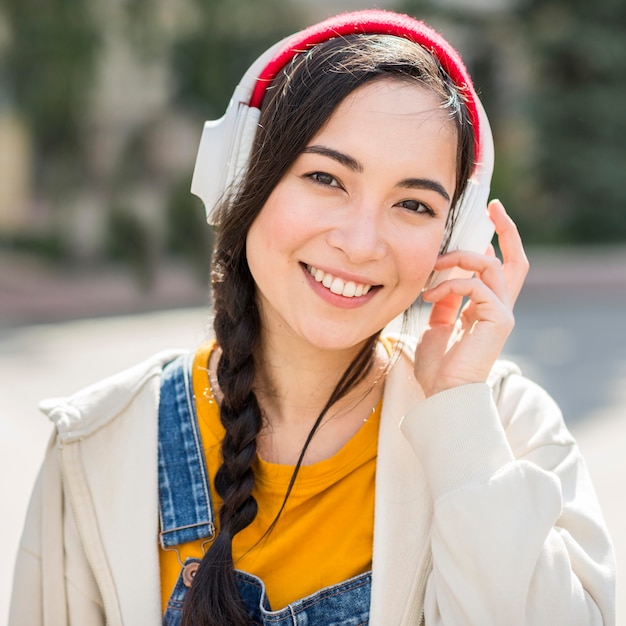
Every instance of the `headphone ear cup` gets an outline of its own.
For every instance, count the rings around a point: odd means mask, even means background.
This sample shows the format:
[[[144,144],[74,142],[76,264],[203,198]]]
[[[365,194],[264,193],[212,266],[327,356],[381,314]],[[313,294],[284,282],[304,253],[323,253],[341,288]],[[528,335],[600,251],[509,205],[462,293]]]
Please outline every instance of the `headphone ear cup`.
[[[249,162],[253,144],[256,134],[260,117],[260,109],[249,107],[241,107],[240,115],[238,117],[235,132],[235,137],[228,161],[229,166],[226,181],[226,187],[235,186],[239,184],[243,175],[247,168]]]
[[[459,201],[454,222],[451,226],[452,234],[447,248],[447,252],[462,250],[477,252],[481,254],[485,252],[495,232],[495,227],[488,214],[487,207],[494,164],[494,150],[493,139],[488,119],[480,101],[477,98],[477,105],[480,117],[481,133],[481,160],[467,186],[463,195]],[[467,276],[471,274],[458,268],[454,268],[440,272],[433,272],[426,287],[431,288],[447,279]]]
[[[238,183],[242,174],[247,166],[260,115],[260,108],[248,106],[259,75],[273,57],[286,43],[287,38],[276,43],[257,58],[245,73],[236,88],[224,115],[217,120],[205,122],[200,142],[192,179],[191,192],[202,200],[204,204],[208,224],[215,224],[217,205],[230,186]]]
[[[248,162],[260,115],[259,109],[251,108],[240,102],[232,101],[224,116],[218,120],[205,122],[192,178],[191,191],[202,200],[205,206],[207,221],[210,225],[215,223],[215,209],[225,191],[239,182]]]

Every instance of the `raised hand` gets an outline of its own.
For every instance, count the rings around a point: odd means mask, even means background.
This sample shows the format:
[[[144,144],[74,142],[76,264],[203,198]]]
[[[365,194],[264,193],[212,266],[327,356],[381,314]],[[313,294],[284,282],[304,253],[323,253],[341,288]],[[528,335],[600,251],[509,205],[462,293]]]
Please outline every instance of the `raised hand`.
[[[514,326],[513,307],[521,289],[528,271],[528,261],[516,226],[506,212],[501,202],[495,199],[489,205],[489,214],[495,225],[503,260],[497,258],[491,245],[484,255],[460,250],[441,255],[433,269],[442,270],[457,266],[475,273],[471,278],[453,278],[423,292],[424,301],[433,303],[429,323],[416,350],[415,375],[427,396],[460,385],[486,381],[488,375]],[[467,301],[459,313],[464,297]]]

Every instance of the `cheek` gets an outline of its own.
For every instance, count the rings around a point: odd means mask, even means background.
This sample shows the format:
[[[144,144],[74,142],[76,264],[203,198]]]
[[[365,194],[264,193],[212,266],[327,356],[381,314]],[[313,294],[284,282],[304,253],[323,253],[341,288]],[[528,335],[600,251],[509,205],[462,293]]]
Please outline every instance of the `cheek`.
[[[412,289],[419,293],[424,286],[434,268],[439,252],[443,235],[443,229],[440,233],[438,228],[436,232],[428,233],[421,233],[421,236],[407,237],[396,257],[402,278],[406,284],[410,284]]]
[[[278,253],[285,253],[292,247],[299,236],[299,231],[302,227],[302,219],[297,218],[296,211],[290,211],[288,201],[275,192],[269,199],[251,226],[247,238],[246,247],[248,262],[251,269],[262,265],[267,267],[273,264],[278,257]]]
[[[261,239],[268,251],[284,250],[293,247],[297,242],[307,238],[312,229],[311,225],[314,212],[310,203],[293,189],[292,181],[288,179],[283,181],[276,187],[251,227],[254,236]]]

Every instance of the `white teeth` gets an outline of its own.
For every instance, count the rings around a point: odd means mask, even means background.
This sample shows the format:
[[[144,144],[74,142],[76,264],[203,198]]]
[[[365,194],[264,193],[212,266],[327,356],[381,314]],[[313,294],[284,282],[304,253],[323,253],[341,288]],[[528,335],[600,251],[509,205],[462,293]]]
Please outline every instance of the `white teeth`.
[[[356,291],[356,284],[353,282],[347,282],[345,286],[343,291],[343,295],[347,297],[352,297],[355,295]]]
[[[340,295],[342,295],[344,288],[344,281],[339,278],[334,278],[330,286],[330,290],[334,293]]]
[[[365,284],[358,284],[352,281],[345,282],[343,279],[336,277],[312,266],[307,266],[307,269],[317,282],[320,282],[333,293],[347,297],[358,297],[367,294],[371,288],[371,285]]]

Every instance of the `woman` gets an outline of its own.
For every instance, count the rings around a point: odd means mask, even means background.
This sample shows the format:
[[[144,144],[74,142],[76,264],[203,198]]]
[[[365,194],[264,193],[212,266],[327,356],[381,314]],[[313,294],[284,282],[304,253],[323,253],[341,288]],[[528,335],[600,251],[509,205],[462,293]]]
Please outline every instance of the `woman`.
[[[511,364],[496,361],[513,324],[512,308],[526,275],[527,263],[517,230],[499,201],[488,206],[504,258],[463,247],[482,226],[474,186],[484,191],[489,132],[469,77],[455,51],[429,27],[404,16],[373,10],[333,18],[280,44],[254,65],[220,125],[208,124],[194,178],[194,190],[207,199],[209,217],[218,227],[213,269],[215,339],[188,356],[168,352],[68,399],[43,404],[57,428],[34,494],[17,564],[12,623],[77,624],[442,624],[614,624],[613,552],[583,460],[554,403]],[[419,339],[389,337],[381,331],[420,297],[432,305],[428,328]]]

